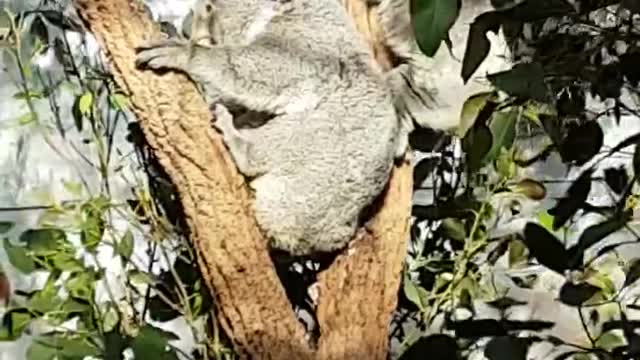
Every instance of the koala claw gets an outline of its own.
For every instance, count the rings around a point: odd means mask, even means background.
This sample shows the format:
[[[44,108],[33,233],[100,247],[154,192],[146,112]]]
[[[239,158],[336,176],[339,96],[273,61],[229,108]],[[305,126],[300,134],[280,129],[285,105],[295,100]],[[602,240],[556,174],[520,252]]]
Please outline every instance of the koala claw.
[[[180,68],[184,66],[186,61],[185,56],[184,47],[188,45],[184,40],[176,39],[168,39],[160,42],[150,43],[137,48],[138,52],[135,62],[136,67],[147,67],[152,69],[171,68]]]

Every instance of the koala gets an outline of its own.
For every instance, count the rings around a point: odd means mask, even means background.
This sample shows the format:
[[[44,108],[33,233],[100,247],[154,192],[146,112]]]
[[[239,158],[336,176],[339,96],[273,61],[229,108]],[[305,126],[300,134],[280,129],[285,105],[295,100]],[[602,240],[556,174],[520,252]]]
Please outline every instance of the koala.
[[[207,42],[172,39],[148,43],[139,48],[136,61],[138,66],[154,69],[167,69],[184,72],[202,87],[205,98],[215,113],[215,123],[239,171],[248,178],[254,193],[253,207],[258,224],[270,241],[271,247],[298,256],[343,249],[355,234],[363,212],[385,188],[396,157],[404,154],[406,145],[391,91],[381,70],[372,64],[370,50],[338,0],[198,0],[210,17],[201,17],[213,36]],[[229,109],[235,107],[272,115],[260,127],[238,128]]]

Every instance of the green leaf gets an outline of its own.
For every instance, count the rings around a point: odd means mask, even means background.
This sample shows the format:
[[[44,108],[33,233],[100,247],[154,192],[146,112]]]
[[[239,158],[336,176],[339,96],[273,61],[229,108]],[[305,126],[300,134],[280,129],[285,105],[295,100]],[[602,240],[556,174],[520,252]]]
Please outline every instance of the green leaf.
[[[440,46],[441,42],[447,38],[449,30],[455,22],[458,16],[461,5],[461,0],[411,0],[411,5],[412,23],[417,43],[421,51],[428,56],[433,58]]]
[[[83,189],[82,184],[78,183],[80,182],[63,181],[63,186],[67,192],[72,195],[79,197],[82,195],[82,191]]]
[[[16,269],[25,274],[30,274],[36,269],[35,264],[32,258],[27,255],[27,250],[25,247],[13,245],[9,240],[10,239],[4,238],[3,243],[4,249],[12,266],[14,266]]]
[[[47,360],[51,359],[68,360],[82,360],[87,357],[100,355],[100,351],[85,338],[80,337],[72,338],[67,338],[60,335],[45,335],[34,340],[27,351],[27,360]]]
[[[66,235],[61,229],[48,228],[43,229],[31,229],[27,230],[20,235],[20,241],[26,243],[27,248],[32,251],[37,255],[49,255],[61,249],[63,245],[68,244]]]
[[[549,95],[547,87],[544,81],[544,70],[539,63],[525,63],[516,65],[510,70],[500,72],[488,75],[487,77],[494,86],[507,93],[514,96],[526,99],[531,99],[544,102],[549,100]]]
[[[482,163],[486,163],[493,162],[498,156],[502,148],[510,150],[515,140],[516,126],[518,115],[517,110],[507,112],[500,112],[494,113],[489,128],[492,135],[492,146],[488,153],[485,156]]]
[[[445,232],[451,239],[459,241],[464,242],[467,236],[464,225],[460,220],[452,218],[447,218],[442,221],[442,227]]]
[[[28,308],[32,311],[44,314],[55,310],[59,310],[59,307],[63,304],[63,300],[58,295],[58,288],[54,285],[58,277],[50,274],[48,279],[43,288],[30,297],[27,303]]]
[[[556,206],[548,211],[550,214],[554,216],[553,229],[556,230],[563,226],[584,204],[591,189],[591,176],[593,172],[593,168],[589,168],[582,173],[572,184],[567,191],[564,197],[557,202]]]
[[[413,303],[423,312],[427,305],[426,300],[429,295],[425,289],[420,286],[415,284],[412,280],[405,276],[403,283],[403,288],[406,298]]]
[[[618,334],[614,331],[609,331],[599,336],[594,345],[598,348],[603,349],[607,351],[611,351],[616,348],[622,346],[626,345],[626,342],[622,336]]]
[[[545,210],[538,213],[538,219],[539,225],[540,225],[548,231],[553,233],[553,225],[554,217],[551,215]]]
[[[52,264],[54,268],[63,271],[68,271],[72,272],[83,271],[84,267],[82,263],[77,259],[76,259],[74,254],[70,252],[58,252],[50,258]]]
[[[0,234],[4,234],[8,232],[14,227],[14,223],[12,222],[10,222],[0,221]]]
[[[561,143],[558,150],[564,163],[571,163],[581,166],[586,163],[599,153],[604,143],[604,133],[599,124],[595,121],[591,121],[578,125],[573,125],[569,126],[569,130],[566,136]]]
[[[12,341],[20,337],[31,321],[32,317],[27,308],[16,308],[9,310],[4,314],[0,328],[0,341]]]
[[[89,304],[82,303],[71,298],[67,298],[61,308],[64,313],[68,314],[87,313],[93,310]]]
[[[136,359],[142,359],[152,357],[156,360],[178,360],[175,350],[168,348],[168,341],[178,339],[178,337],[174,334],[154,327],[150,325],[146,325],[141,329],[139,334],[132,340],[131,347]]]
[[[87,271],[85,272],[81,272],[75,273],[67,280],[65,284],[65,288],[69,293],[72,296],[79,299],[82,299],[89,302],[93,301],[95,290],[96,274],[93,272]]]
[[[127,277],[133,284],[148,285],[154,284],[153,278],[148,273],[135,269],[127,271]]]
[[[86,92],[80,97],[78,105],[79,106],[79,110],[81,114],[85,115],[90,113],[93,102],[93,94],[90,92]]]
[[[568,281],[563,284],[560,290],[559,295],[559,300],[568,305],[573,306],[580,306],[591,298],[595,295],[601,290],[600,288],[585,282],[576,284]]]
[[[26,355],[26,360],[53,360],[57,359],[58,352],[58,348],[50,346],[37,341],[33,341],[27,350]]]
[[[490,150],[492,148],[493,140],[492,134],[489,128],[485,125],[476,125],[469,130],[462,142],[462,146],[466,156],[467,164],[469,171],[473,172],[481,168],[483,164],[482,162],[486,155]]]
[[[90,203],[82,206],[85,219],[81,231],[81,241],[89,252],[95,252],[101,240],[105,230],[104,212],[104,208],[96,204]]]
[[[128,99],[124,94],[118,93],[116,93],[109,96],[110,105],[114,108],[114,109],[122,111],[126,109],[128,105],[129,100]]]
[[[465,136],[467,132],[473,125],[477,118],[479,114],[486,104],[488,100],[492,98],[494,93],[493,91],[489,92],[484,92],[472,95],[466,100],[462,106],[460,117],[460,122],[458,126],[457,132],[457,136],[461,138]]]
[[[503,16],[498,12],[485,12],[477,17],[471,25],[469,31],[461,72],[461,76],[465,84],[475,72],[489,53],[491,45],[486,33],[491,31],[497,34],[503,21]]]
[[[134,243],[134,239],[131,231],[127,230],[120,241],[117,244],[117,253],[125,259],[129,259],[133,253]]]
[[[530,254],[536,258],[540,264],[564,276],[564,271],[569,268],[570,255],[561,242],[553,235],[541,226],[532,222],[526,224],[524,231],[524,242],[529,250]]]
[[[527,260],[525,253],[526,247],[523,242],[516,240],[512,240],[509,244],[508,260],[509,268],[514,268],[515,266],[522,265],[526,264]]]
[[[512,152],[507,150],[501,149],[496,158],[495,163],[495,168],[498,173],[502,178],[506,179],[510,179],[514,177],[517,170],[517,166],[514,161]]]
[[[114,330],[115,331],[108,332],[104,334],[104,341],[105,347],[104,360],[118,360],[122,358],[123,351],[127,348],[128,344],[128,339],[124,336]]]

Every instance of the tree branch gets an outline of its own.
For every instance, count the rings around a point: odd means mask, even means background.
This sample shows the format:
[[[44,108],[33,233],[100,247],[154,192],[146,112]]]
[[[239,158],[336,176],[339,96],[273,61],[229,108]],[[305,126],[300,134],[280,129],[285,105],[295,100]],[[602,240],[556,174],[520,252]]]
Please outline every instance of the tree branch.
[[[257,226],[250,210],[250,198],[242,176],[238,173],[220,138],[211,128],[209,110],[196,88],[184,75],[170,72],[162,75],[134,68],[135,47],[152,38],[161,38],[159,27],[146,16],[139,2],[132,0],[75,0],[75,5],[84,23],[94,35],[106,55],[117,84],[130,98],[131,108],[139,122],[149,145],[176,188],[183,207],[192,243],[198,255],[198,262],[206,284],[214,296],[221,324],[233,342],[235,350],[241,358],[278,359],[344,358],[349,354],[370,359],[383,359],[387,357],[389,320],[394,309],[407,240],[411,195],[411,166],[406,162],[394,172],[378,212],[366,230],[362,228],[350,251],[344,252],[320,278],[321,299],[317,310],[322,334],[317,353],[305,341],[303,328],[297,321],[269,258],[266,243]]]

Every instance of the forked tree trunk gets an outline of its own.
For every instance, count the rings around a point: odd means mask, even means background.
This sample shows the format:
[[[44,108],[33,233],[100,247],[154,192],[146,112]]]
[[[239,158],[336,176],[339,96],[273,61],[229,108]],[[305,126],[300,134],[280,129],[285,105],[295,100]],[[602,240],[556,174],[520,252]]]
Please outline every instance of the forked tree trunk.
[[[381,207],[366,229],[360,229],[352,250],[339,256],[330,268],[319,276],[320,294],[317,313],[321,334],[317,349],[311,349],[305,340],[303,327],[298,323],[268,255],[266,242],[259,230],[249,207],[249,194],[243,178],[237,171],[220,138],[211,127],[208,107],[188,77],[175,73],[159,74],[135,69],[135,47],[146,41],[162,37],[158,27],[144,13],[140,0],[75,0],[75,5],[88,30],[93,33],[107,56],[111,70],[119,86],[130,98],[131,109],[137,117],[149,145],[177,189],[204,279],[215,299],[219,320],[241,358],[266,359],[343,359],[351,358],[385,359],[388,351],[388,329],[396,299],[408,236],[412,184],[411,167],[407,162],[394,169],[387,191],[381,201]],[[362,0],[344,0],[350,4],[350,13],[359,16],[370,16]],[[363,31],[370,20],[359,20],[358,27]],[[377,57],[383,53],[377,44]]]

